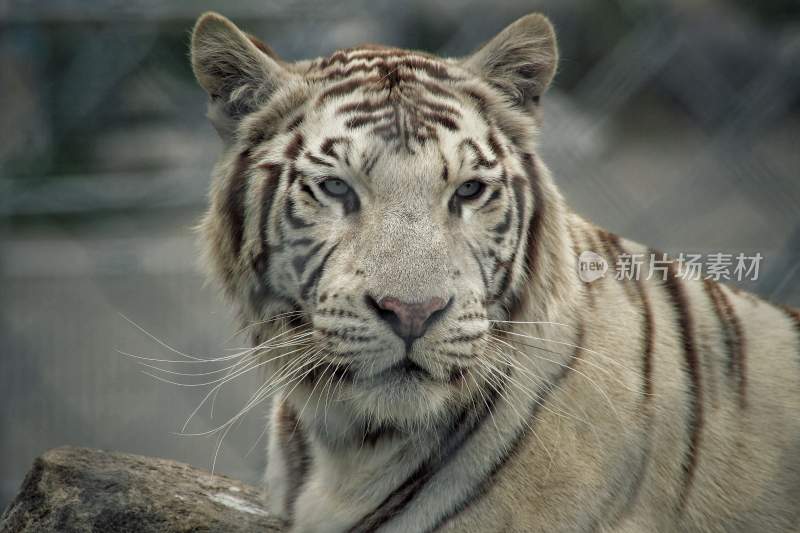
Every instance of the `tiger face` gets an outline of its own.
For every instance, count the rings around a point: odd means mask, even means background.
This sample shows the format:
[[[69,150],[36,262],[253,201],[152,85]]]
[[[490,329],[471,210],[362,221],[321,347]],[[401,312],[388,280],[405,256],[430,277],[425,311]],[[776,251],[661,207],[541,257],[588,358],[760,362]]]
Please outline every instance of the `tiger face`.
[[[533,153],[538,101],[553,76],[556,54],[552,28],[542,16],[524,18],[465,60],[445,59],[406,50],[368,46],[339,51],[328,57],[291,64],[280,61],[270,49],[218,15],[209,14],[200,19],[193,35],[193,65],[197,78],[211,97],[210,116],[227,145],[225,158],[217,168],[210,209],[202,225],[210,262],[265,355],[273,375],[281,376],[300,400],[333,400],[352,418],[406,425],[434,418],[468,395],[469,388],[487,387],[491,333],[523,299],[531,241],[541,233],[535,218],[546,206],[547,186],[540,178]],[[286,340],[281,356],[270,355],[276,339]]]

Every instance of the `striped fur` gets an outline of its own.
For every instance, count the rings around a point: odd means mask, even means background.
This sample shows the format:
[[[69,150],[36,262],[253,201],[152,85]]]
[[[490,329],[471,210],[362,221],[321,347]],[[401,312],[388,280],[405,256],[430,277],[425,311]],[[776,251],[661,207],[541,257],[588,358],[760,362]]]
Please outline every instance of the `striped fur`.
[[[206,13],[198,22],[192,38],[192,60],[197,79],[210,96],[209,115],[227,145],[215,172],[210,207],[201,227],[211,269],[237,308],[256,345],[281,334],[286,344],[261,355],[275,393],[271,418],[267,479],[270,504],[294,532],[519,531],[575,532],[798,531],[800,520],[800,315],[710,281],[685,281],[671,262],[663,279],[618,280],[609,276],[586,285],[576,276],[576,254],[591,249],[613,264],[625,253],[657,253],[596,227],[569,211],[537,153],[538,102],[553,77],[557,56],[552,26],[539,14],[522,18],[466,59],[446,59],[419,52],[370,45],[338,51],[327,57],[289,64],[219,15]],[[424,335],[410,343],[394,334],[372,302],[387,296],[404,302],[449,302]],[[456,192],[471,179],[482,184],[474,198]]]

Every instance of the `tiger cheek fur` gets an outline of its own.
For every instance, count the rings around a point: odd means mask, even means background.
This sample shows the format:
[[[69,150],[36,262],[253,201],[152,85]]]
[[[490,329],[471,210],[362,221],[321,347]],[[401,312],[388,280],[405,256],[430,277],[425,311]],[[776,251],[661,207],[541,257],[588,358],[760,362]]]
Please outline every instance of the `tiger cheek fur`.
[[[325,58],[288,63],[219,14],[201,16],[192,36],[192,63],[196,77],[209,96],[209,116],[226,145],[212,185],[211,206],[201,225],[208,263],[235,305],[254,345],[250,368],[265,367],[267,379],[252,403],[272,397],[267,475],[269,505],[293,531],[746,531],[754,524],[768,524],[776,531],[789,531],[800,520],[790,494],[800,494],[799,423],[779,415],[800,406],[797,383],[800,316],[711,283],[690,284],[677,278],[673,264],[664,282],[605,279],[587,286],[576,277],[575,259],[581,250],[595,250],[613,264],[619,255],[646,249],[601,230],[569,211],[536,152],[540,99],[553,78],[558,55],[552,25],[541,15],[524,16],[466,59],[446,59],[418,52],[371,45],[339,51]],[[783,384],[775,401],[767,392],[772,382]],[[758,349],[775,355],[768,365],[756,357]],[[772,346],[757,333],[770,323]]]

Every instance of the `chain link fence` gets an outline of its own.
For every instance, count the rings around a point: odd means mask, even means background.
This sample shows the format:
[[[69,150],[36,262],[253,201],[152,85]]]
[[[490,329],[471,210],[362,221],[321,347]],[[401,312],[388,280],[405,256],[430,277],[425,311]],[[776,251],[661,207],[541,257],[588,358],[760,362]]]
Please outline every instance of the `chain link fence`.
[[[47,448],[68,443],[170,457],[209,467],[217,441],[174,435],[208,389],[176,387],[153,380],[120,351],[168,359],[171,348],[196,355],[220,355],[240,345],[230,311],[199,270],[192,228],[203,208],[211,167],[220,147],[204,117],[205,97],[192,79],[187,56],[188,33],[196,16],[205,9],[216,9],[264,40],[288,60],[317,55],[362,42],[382,42],[454,55],[465,54],[519,16],[534,10],[549,14],[558,29],[562,54],[561,71],[545,102],[541,152],[573,208],[604,227],[670,252],[763,254],[760,278],[740,285],[777,302],[800,305],[800,14],[795,2],[576,1],[566,0],[484,3],[468,0],[405,3],[351,0],[320,3],[279,1],[202,2],[89,2],[51,0],[40,2],[0,2],[0,367],[0,507],[10,499],[33,458]],[[226,438],[216,469],[253,482],[263,466],[262,418],[254,414]],[[246,376],[225,388],[211,409],[201,409],[190,430],[202,431],[215,427],[238,410],[253,392],[257,376]]]

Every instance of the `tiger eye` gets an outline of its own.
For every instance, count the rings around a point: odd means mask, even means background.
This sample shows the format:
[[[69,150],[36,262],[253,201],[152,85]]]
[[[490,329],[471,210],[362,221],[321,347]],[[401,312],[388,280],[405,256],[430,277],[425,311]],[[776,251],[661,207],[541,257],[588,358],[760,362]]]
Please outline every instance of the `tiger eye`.
[[[338,178],[328,178],[321,182],[320,186],[323,191],[333,197],[340,197],[344,196],[350,192],[351,188],[345,181]]]
[[[480,195],[480,193],[484,190],[485,186],[483,183],[477,180],[470,180],[465,182],[459,186],[455,193],[459,198],[464,199],[473,199]]]

